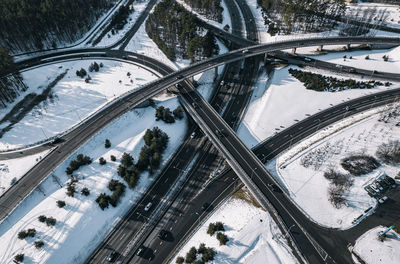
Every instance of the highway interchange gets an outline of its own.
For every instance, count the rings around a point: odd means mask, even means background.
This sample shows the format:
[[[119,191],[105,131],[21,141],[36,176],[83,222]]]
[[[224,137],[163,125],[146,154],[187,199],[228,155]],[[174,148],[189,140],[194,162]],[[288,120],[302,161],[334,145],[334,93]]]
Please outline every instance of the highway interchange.
[[[115,58],[143,63],[154,70],[166,75],[165,77],[144,87],[140,92],[130,94],[103,110],[85,123],[63,137],[64,142],[58,145],[56,149],[37,166],[36,175],[45,176],[47,172],[40,169],[45,167],[54,168],[75,149],[86,141],[94,133],[128,110],[161,91],[176,84],[184,79],[197,74],[200,72],[228,62],[238,61],[246,57],[263,54],[267,51],[275,51],[295,47],[310,45],[325,44],[372,43],[399,44],[399,39],[389,38],[378,38],[374,39],[358,38],[336,39],[325,39],[299,40],[263,45],[258,45],[240,50],[199,63],[175,73],[166,66],[139,55],[126,53],[121,51],[107,51],[103,52],[93,51],[93,57],[100,57]],[[180,86],[181,95],[183,103],[196,121],[202,125],[204,130],[213,142],[229,160],[237,160],[230,165],[244,164],[244,166],[235,169],[238,174],[247,174],[251,180],[246,183],[252,188],[252,181],[257,181],[256,186],[265,186],[264,177],[267,173],[263,165],[251,152],[247,150],[227,124],[219,116],[217,112],[195,92],[190,83]],[[278,153],[287,146],[288,142],[286,133],[290,133],[294,143],[315,130],[315,120],[319,120],[320,128],[340,119],[344,114],[341,112],[348,108],[341,106],[340,111],[333,112],[331,108],[322,116],[314,116],[304,120],[301,126],[290,128],[279,134],[281,138],[277,137],[272,141],[265,142],[256,148],[256,155],[264,161],[274,156],[270,153]],[[279,200],[287,202],[288,198],[283,195],[277,197],[267,188],[253,192],[262,192],[259,198],[268,197],[268,201],[263,201],[266,208],[270,202],[285,220],[296,222],[295,218],[291,220],[292,215],[298,215],[297,218],[304,218],[303,214],[296,208],[286,209]],[[197,146],[192,144],[187,138],[180,149],[198,149],[202,146],[203,155],[199,155],[199,159],[205,159],[204,164],[208,164],[209,168],[214,168],[219,164],[212,164],[212,157],[219,154],[215,152],[208,154],[211,146],[205,139],[199,136],[194,140],[199,141]],[[224,182],[222,190],[227,194],[240,185],[236,179],[235,175],[231,170],[227,170],[215,182]],[[371,103],[377,105],[386,101],[380,99],[380,94],[376,97],[369,97],[363,101],[347,102],[351,105],[356,105],[353,111],[356,112],[366,107],[371,107]],[[310,263],[321,263],[321,256],[312,254],[307,256]],[[307,248],[308,239],[304,237],[295,237],[297,244]],[[205,177],[197,176],[192,176],[194,183],[201,187]],[[147,216],[134,215],[138,211],[134,211],[133,215],[136,220],[145,222]],[[223,129],[226,134],[221,139],[214,131]],[[306,230],[319,230],[311,223],[306,223]],[[394,89],[381,96],[391,97],[396,93]],[[21,184],[37,186],[38,181],[33,181]],[[192,205],[197,213],[199,208],[203,202]],[[342,260],[333,251],[329,255],[338,260]],[[185,167],[173,166],[169,168],[183,171]],[[207,188],[218,188],[218,184],[210,184]],[[173,184],[173,177],[163,176],[167,179],[171,178],[168,184]],[[33,66],[35,62],[30,64],[24,62],[20,64]],[[265,147],[272,144],[280,148]],[[240,109],[233,109],[231,113],[239,112]],[[36,63],[40,65],[43,59],[38,59]],[[236,143],[230,146],[232,137]],[[178,151],[176,161],[182,155]],[[233,183],[225,179],[235,178]],[[18,193],[24,197],[27,192]],[[154,256],[167,256],[159,253]],[[195,107],[194,103],[198,104],[202,107]],[[287,217],[283,217],[283,213],[287,212]],[[324,238],[318,238],[323,244]],[[244,158],[241,153],[248,153]],[[82,54],[74,54],[78,58]],[[308,249],[300,249],[304,253]],[[162,193],[157,199],[163,198]],[[23,180],[33,177],[24,177]],[[242,177],[245,182],[248,178]],[[257,170],[264,172],[258,174]],[[17,198],[11,196],[10,200]],[[242,148],[242,152],[236,150]],[[285,223],[288,227],[291,223]],[[247,158],[253,156],[252,160]],[[349,260],[345,258],[344,263]],[[185,230],[177,231],[181,233]],[[244,53],[246,49],[250,50]]]

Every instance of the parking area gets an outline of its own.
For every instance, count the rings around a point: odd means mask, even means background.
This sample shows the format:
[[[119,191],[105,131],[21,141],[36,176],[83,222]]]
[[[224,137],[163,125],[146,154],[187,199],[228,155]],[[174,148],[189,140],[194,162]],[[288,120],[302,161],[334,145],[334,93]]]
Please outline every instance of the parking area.
[[[392,190],[396,189],[397,185],[394,179],[390,177],[385,174],[383,174],[364,187],[364,188],[370,196],[375,198],[378,199],[379,204],[380,203],[384,203],[387,199],[387,194],[388,194],[393,191]]]

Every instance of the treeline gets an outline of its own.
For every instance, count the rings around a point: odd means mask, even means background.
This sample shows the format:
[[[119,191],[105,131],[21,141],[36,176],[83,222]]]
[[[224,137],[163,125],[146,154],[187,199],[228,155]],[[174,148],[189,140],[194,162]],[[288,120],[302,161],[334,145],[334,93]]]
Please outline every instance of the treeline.
[[[185,59],[191,59],[192,62],[208,57],[214,54],[218,54],[219,50],[215,37],[209,32],[206,33],[204,28],[200,27],[202,23],[199,19],[173,0],[164,0],[155,7],[154,12],[150,14],[148,19],[146,22],[146,31],[148,35],[167,56],[169,59],[174,60],[178,57]]]
[[[13,73],[16,69],[13,58],[14,57],[10,56],[6,49],[0,47],[0,108],[8,106],[6,104],[13,102],[15,98],[19,95],[21,91],[25,91],[28,87],[24,84],[22,76],[18,73]]]
[[[184,0],[185,2],[186,3],[190,6],[198,13],[205,16],[206,18],[222,23],[222,13],[223,9],[221,6],[221,0]]]
[[[4,47],[13,52],[35,50],[51,47],[56,48],[59,42],[66,42],[71,43],[82,37],[94,24],[104,11],[111,7],[112,1],[106,0],[77,0],[71,1],[49,0],[2,0],[0,3],[0,46]]]
[[[375,80],[367,81],[358,81],[351,79],[339,79],[334,77],[303,71],[290,68],[289,73],[298,80],[303,83],[306,88],[311,90],[320,91],[326,91],[333,92],[340,91],[348,89],[369,89],[373,88],[377,86],[389,86],[392,84],[389,82],[383,83],[379,81],[373,81]]]
[[[278,33],[285,34],[289,34],[295,32],[319,32],[331,29],[337,25],[331,19],[344,14],[346,8],[344,0],[257,0],[258,5],[262,7],[264,15],[265,23],[268,24],[268,32],[273,35]]]

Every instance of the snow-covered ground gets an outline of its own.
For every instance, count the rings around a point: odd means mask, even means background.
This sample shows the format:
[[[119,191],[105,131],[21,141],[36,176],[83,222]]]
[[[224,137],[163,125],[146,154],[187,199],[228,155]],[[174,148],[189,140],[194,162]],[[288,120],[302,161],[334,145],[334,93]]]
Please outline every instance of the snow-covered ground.
[[[329,127],[300,143],[267,164],[268,168],[287,189],[291,198],[314,221],[324,226],[345,229],[351,227],[353,220],[360,216],[366,209],[377,206],[377,201],[364,190],[365,185],[384,173],[393,177],[398,173],[399,167],[387,165],[380,161],[381,166],[370,173],[360,176],[350,176],[355,182],[346,195],[347,205],[337,210],[328,200],[328,193],[329,181],[324,178],[324,173],[330,169],[346,174],[347,172],[339,165],[342,159],[355,154],[364,154],[376,157],[375,153],[381,143],[387,143],[391,140],[400,140],[400,127],[394,125],[400,120],[393,119],[387,123],[377,121],[390,108],[382,107],[347,119]],[[301,160],[308,157],[313,157],[311,165],[307,167],[303,166]]]
[[[299,120],[303,119],[322,110],[349,99],[353,99],[364,95],[368,93],[382,91],[388,88],[383,86],[376,88],[366,90],[362,89],[355,89],[338,92],[319,92],[306,89],[302,83],[290,75],[288,71],[289,68],[300,69],[296,66],[291,66],[278,69],[274,71],[273,76],[269,79],[264,73],[258,80],[255,91],[252,95],[248,109],[238,130],[240,138],[250,147],[251,147],[289,126],[295,124]],[[333,74],[327,74],[327,75],[339,78],[345,78],[345,77]],[[391,88],[399,87],[397,84],[393,84]]]
[[[379,226],[368,231],[359,238],[357,240],[353,250],[366,264],[375,264],[379,263],[386,264],[396,264],[400,263],[400,235],[392,230],[387,233],[387,237],[384,242],[381,242],[378,237],[380,232],[384,231],[387,227]]]
[[[37,154],[16,159],[4,160],[0,161],[0,196],[4,194],[12,185],[14,183],[18,180],[23,176],[42,159],[51,151],[47,150]]]
[[[0,150],[9,149],[34,143],[61,133],[70,128],[102,107],[106,104],[125,92],[137,89],[142,85],[157,78],[150,72],[134,65],[116,61],[106,60],[80,60],[53,64],[33,69],[23,73],[24,79],[29,88],[25,93],[18,97],[16,101],[0,111],[0,117],[2,118],[19,102],[29,93],[41,94],[48,84],[55,80],[57,76],[67,71],[66,75],[51,89],[53,98],[42,102],[31,110],[0,139]],[[88,84],[84,79],[76,76],[76,71],[84,67],[92,79]],[[95,61],[98,63],[103,63],[104,67],[100,68],[99,72],[88,72],[88,66]],[[8,125],[8,121],[0,124],[2,128]],[[132,76],[126,76],[129,71]]]
[[[179,252],[171,263],[174,263],[177,256],[181,256],[185,257],[191,247],[199,247],[200,243],[205,243],[206,247],[211,247],[215,249],[217,253],[213,262],[217,264],[228,263],[261,263],[276,264],[283,263],[287,264],[294,263],[298,263],[280,230],[273,221],[270,215],[265,211],[237,198],[232,198],[227,201],[210,216],[207,220],[194,234],[182,248]],[[229,240],[226,245],[220,246],[215,234],[211,237],[207,232],[208,225],[218,221],[222,222],[226,231],[224,233],[228,236]]]
[[[349,4],[347,7],[347,13],[355,17],[361,17],[365,19],[370,16],[371,13],[374,14],[373,18],[377,18],[372,20],[372,23],[377,23],[381,19],[385,22],[382,24],[391,27],[400,28],[400,10],[399,5],[386,4],[380,3],[364,3],[360,1],[355,4]]]
[[[110,30],[102,39],[96,46],[97,47],[105,47],[109,46],[113,44],[119,40],[131,29],[142,12],[146,7],[149,1],[150,0],[141,0],[137,1],[133,1],[132,5],[134,9],[134,12],[129,15],[128,20],[124,27],[113,35]]]
[[[173,124],[167,124],[162,121],[155,121],[155,109],[150,107],[131,110],[107,127],[82,146],[64,162],[0,224],[0,263],[11,263],[14,256],[19,253],[25,253],[25,263],[83,263],[88,254],[101,242],[107,233],[117,222],[120,218],[141,196],[155,179],[155,174],[151,177],[147,172],[143,172],[135,190],[127,189],[119,204],[116,208],[110,207],[101,211],[95,200],[98,195],[103,192],[109,193],[107,186],[110,179],[124,180],[116,174],[122,152],[129,152],[136,160],[144,143],[143,138],[146,129],[157,126],[168,134],[170,138],[168,147],[163,156],[162,167],[176,150],[185,135],[187,128],[187,119],[179,120]],[[64,171],[70,162],[79,152],[88,155],[94,160],[91,165],[84,166],[73,174],[79,178],[77,185],[77,192],[74,198],[66,197],[66,185],[69,178]],[[163,101],[156,104],[175,109],[179,104],[176,97],[169,98],[164,95],[155,99]],[[38,232],[35,238],[21,240],[17,238],[18,231],[34,227]],[[37,220],[39,215],[51,216],[57,219],[56,227],[48,227]],[[42,249],[35,249],[33,242],[41,239],[45,244]],[[83,187],[89,188],[90,194],[87,198],[79,193]],[[67,205],[61,209],[56,206],[56,200],[65,200]],[[112,147],[108,149],[104,148],[104,142],[107,138],[111,141]],[[108,160],[106,165],[100,165],[98,161],[101,156]],[[110,155],[114,155],[118,158],[116,162],[110,161]]]

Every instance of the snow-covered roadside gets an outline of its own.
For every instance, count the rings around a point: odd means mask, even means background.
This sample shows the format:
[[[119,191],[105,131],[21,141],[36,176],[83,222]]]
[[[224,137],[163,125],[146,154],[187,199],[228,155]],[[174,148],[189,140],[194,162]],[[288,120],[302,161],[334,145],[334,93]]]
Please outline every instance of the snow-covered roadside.
[[[193,10],[193,8],[191,7],[182,0],[177,0],[178,3],[181,4],[184,8],[193,13],[202,20],[212,25],[221,29],[226,25],[229,25],[229,32],[231,32],[232,28],[231,20],[229,12],[224,0],[221,1],[221,7],[223,8],[222,15],[222,22],[220,23],[216,21],[209,19]]]
[[[12,129],[5,133],[0,140],[0,149],[4,150],[34,143],[56,135],[65,131],[90,115],[120,95],[128,91],[138,89],[142,85],[157,78],[152,73],[137,66],[121,62],[108,60],[79,60],[53,64],[27,71],[22,74],[29,89],[16,99],[16,101],[0,111],[1,119],[19,102],[27,95],[31,93],[41,94],[45,88],[61,74],[67,72],[66,74],[51,90],[52,97],[40,103],[30,111],[17,123],[13,125]],[[76,76],[76,71],[82,68],[86,69],[92,80],[87,84],[83,78]],[[88,66],[95,61],[98,63],[103,63],[104,66],[100,68],[99,72],[88,72]],[[9,124],[7,121],[0,125],[3,128]]]
[[[391,264],[396,264],[400,263],[400,235],[392,230],[387,233],[387,237],[382,243],[378,237],[380,232],[384,231],[387,227],[379,226],[368,231],[359,238],[357,240],[353,250],[366,264],[374,264],[378,263]]]
[[[171,263],[175,263],[177,256],[181,256],[185,257],[191,247],[199,247],[200,243],[205,243],[206,246],[214,248],[217,252],[213,263],[265,263],[274,264],[283,263],[287,264],[294,263],[298,263],[287,244],[283,234],[280,231],[267,212],[244,201],[236,198],[232,198],[227,201],[210,216],[207,220],[194,234],[182,248]],[[210,236],[207,232],[208,225],[218,221],[222,222],[226,231],[222,232],[228,236],[229,240],[226,245],[220,246],[218,241],[215,236]]]
[[[377,202],[374,198],[370,197],[364,189],[367,183],[383,174],[394,177],[398,173],[399,167],[385,164],[380,160],[381,166],[370,173],[359,176],[350,176],[354,181],[353,185],[346,194],[347,204],[337,210],[328,200],[329,195],[328,190],[330,183],[324,176],[324,172],[332,169],[344,174],[349,173],[340,166],[341,159],[357,154],[363,154],[376,157],[375,153],[379,145],[386,143],[390,140],[400,140],[400,128],[394,125],[398,122],[393,120],[387,123],[378,121],[382,112],[388,112],[387,108],[383,107],[348,118],[331,126],[301,142],[270,162],[266,166],[289,192],[290,196],[299,207],[314,221],[321,225],[333,228],[347,229],[353,225],[353,221],[367,210],[376,206]],[[307,167],[302,166],[302,160],[308,157],[314,157],[312,165]]]
[[[4,194],[11,186],[23,176],[42,159],[52,150],[47,150],[40,153],[33,155],[15,159],[5,160],[0,161],[0,196]]]
[[[23,263],[82,263],[86,258],[102,240],[110,229],[115,225],[120,218],[141,196],[155,179],[146,172],[142,173],[137,186],[134,190],[127,188],[117,208],[109,207],[102,212],[94,199],[102,192],[110,193],[106,186],[111,179],[117,179],[124,182],[117,174],[117,169],[122,153],[127,151],[137,160],[141,148],[144,144],[143,137],[146,129],[157,126],[169,135],[169,144],[163,156],[162,167],[166,165],[168,159],[173,155],[186,133],[187,128],[186,123],[188,119],[178,120],[173,124],[167,124],[161,121],[155,121],[155,109],[150,107],[131,110],[107,127],[82,146],[61,165],[30,195],[3,222],[0,226],[0,263],[10,263],[15,255],[23,252],[27,261]],[[84,166],[73,174],[79,178],[77,185],[77,192],[74,198],[66,197],[66,185],[69,178],[64,171],[71,160],[75,158],[78,153],[88,155],[94,160],[91,165]],[[34,239],[19,240],[17,237],[18,231],[34,227],[38,232]],[[156,101],[165,98],[165,100],[156,104],[175,109],[179,104],[176,97],[166,99],[166,96],[156,97]],[[57,219],[56,227],[48,227],[37,220],[39,215],[51,216]],[[42,240],[45,244],[42,249],[35,249],[33,241]],[[89,188],[90,194],[87,198],[79,193],[83,187]],[[64,200],[67,205],[61,209],[56,206],[56,200]],[[111,141],[111,149],[104,148],[104,143],[107,138]],[[107,161],[106,165],[99,165],[98,159],[103,156]],[[118,158],[116,162],[110,161],[110,155],[114,155]]]
[[[139,1],[134,1],[132,4],[134,11],[133,13],[129,15],[127,24],[120,30],[113,35],[109,31],[95,47],[106,47],[113,44],[119,40],[131,29],[142,12],[146,7],[149,1],[150,0],[141,0]]]
[[[262,10],[257,3],[257,0],[245,0],[251,10],[254,17],[260,39],[259,41],[262,43],[268,42],[271,37],[269,33],[267,33],[268,28],[264,23],[264,19],[262,15]]]
[[[388,88],[381,86],[371,89],[354,89],[337,92],[319,92],[306,89],[302,83],[290,75],[288,71],[288,68],[299,69],[296,65],[275,70],[270,80],[264,75],[258,80],[256,89],[252,96],[248,109],[238,130],[239,135],[246,145],[251,147],[289,126],[295,124],[299,120],[303,119],[322,110],[344,101],[362,96],[368,93],[382,91]],[[329,73],[329,76],[343,78],[343,77]],[[392,85],[391,88],[397,87],[397,85]]]

